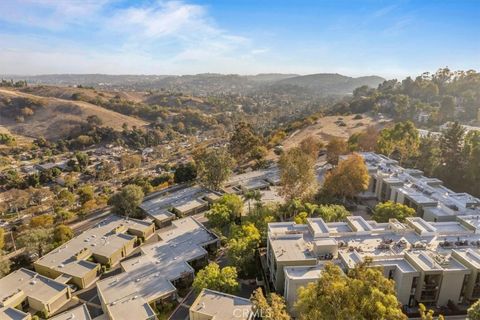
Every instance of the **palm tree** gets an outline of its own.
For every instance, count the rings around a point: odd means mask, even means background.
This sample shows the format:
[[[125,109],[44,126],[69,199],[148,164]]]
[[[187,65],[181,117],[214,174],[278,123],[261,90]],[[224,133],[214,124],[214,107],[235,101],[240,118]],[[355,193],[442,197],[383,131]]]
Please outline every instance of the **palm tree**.
[[[251,200],[254,200],[255,198],[255,192],[252,190],[244,190],[243,194],[244,200],[248,202],[249,214],[250,216],[251,212]]]

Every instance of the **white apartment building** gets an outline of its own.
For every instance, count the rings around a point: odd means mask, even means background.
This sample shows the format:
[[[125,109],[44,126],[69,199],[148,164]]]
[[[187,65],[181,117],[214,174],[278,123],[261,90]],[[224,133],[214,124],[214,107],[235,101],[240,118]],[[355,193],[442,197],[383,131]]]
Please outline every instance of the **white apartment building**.
[[[374,198],[382,202],[391,201],[404,204],[415,209],[418,215],[427,221],[433,221],[437,222],[446,221],[455,221],[456,216],[465,215],[480,215],[480,199],[474,197],[466,193],[457,193],[445,187],[440,179],[424,177],[422,171],[414,169],[407,169],[400,167],[396,161],[375,153],[368,152],[358,153],[363,157],[367,166],[371,178],[368,190],[360,195],[360,197],[370,198]]]
[[[345,222],[326,223],[320,218],[309,218],[306,224],[296,224],[292,222],[270,223],[268,227],[267,258],[267,275],[273,287],[279,293],[283,293],[290,311],[295,314],[294,308],[298,288],[316,280],[321,276],[323,265],[328,261],[338,264],[346,272],[368,258],[372,260],[372,266],[381,266],[386,277],[394,280],[398,299],[405,306],[414,307],[420,303],[437,306],[444,306],[450,300],[457,304],[470,303],[480,298],[480,216],[458,216],[457,221],[439,222],[428,222],[419,217],[409,218],[403,224],[394,219],[387,223],[368,221],[359,216],[349,216]]]

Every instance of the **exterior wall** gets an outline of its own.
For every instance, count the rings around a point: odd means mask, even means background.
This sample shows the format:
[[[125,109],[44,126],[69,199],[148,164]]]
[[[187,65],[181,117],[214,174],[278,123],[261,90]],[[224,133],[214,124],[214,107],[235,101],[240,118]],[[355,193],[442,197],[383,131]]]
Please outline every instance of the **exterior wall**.
[[[69,301],[71,297],[70,289],[67,287],[59,293],[56,298],[51,301],[47,302],[38,300],[28,296],[28,303],[31,308],[38,311],[45,311],[48,315],[53,313],[59,309]]]
[[[401,271],[397,270],[396,269],[395,275],[393,279],[395,282],[395,288],[398,300],[399,300],[402,305],[408,305],[409,303],[410,296],[412,293],[412,287],[413,279],[417,276],[414,274],[408,273],[402,273]]]
[[[276,275],[276,282],[274,283],[275,287],[277,293],[282,293],[284,289],[285,281],[284,267],[295,266],[311,266],[316,265],[316,260],[300,260],[302,261],[297,261],[277,262]]]
[[[62,273],[48,267],[40,264],[34,263],[34,268],[36,272],[44,276],[54,279],[61,275]]]
[[[209,320],[213,319],[212,316],[205,314],[202,313],[197,311],[190,310],[189,313],[190,320]]]
[[[467,273],[463,272],[444,272],[441,285],[440,290],[438,297],[437,304],[438,306],[442,306],[447,305],[449,299],[455,303],[459,303],[461,292],[463,286],[465,274]]]
[[[286,304],[288,309],[293,316],[296,316],[296,311],[295,313],[294,305],[297,299],[298,293],[298,289],[303,286],[305,286],[312,282],[316,282],[316,279],[299,279],[285,278],[285,286],[284,295]]]

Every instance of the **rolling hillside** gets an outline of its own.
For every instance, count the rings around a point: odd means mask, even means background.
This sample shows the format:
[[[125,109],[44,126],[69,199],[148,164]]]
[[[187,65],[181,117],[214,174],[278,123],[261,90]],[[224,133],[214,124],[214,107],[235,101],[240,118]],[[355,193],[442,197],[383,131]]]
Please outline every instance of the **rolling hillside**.
[[[338,74],[313,74],[303,76],[291,77],[274,82],[274,86],[279,85],[291,85],[309,89],[320,95],[340,95],[351,94],[355,88],[365,85],[375,88],[386,79],[376,76],[370,76],[354,78],[345,76]]]
[[[45,97],[17,91],[0,88],[0,125],[5,127],[11,132],[33,138],[42,137],[49,139],[56,139],[65,137],[85,124],[88,117],[95,115],[101,119],[104,126],[110,127],[116,130],[122,130],[122,126],[125,122],[130,128],[134,126],[141,127],[147,125],[147,122],[112,111],[103,108],[96,105],[81,101],[74,101],[53,97]]]

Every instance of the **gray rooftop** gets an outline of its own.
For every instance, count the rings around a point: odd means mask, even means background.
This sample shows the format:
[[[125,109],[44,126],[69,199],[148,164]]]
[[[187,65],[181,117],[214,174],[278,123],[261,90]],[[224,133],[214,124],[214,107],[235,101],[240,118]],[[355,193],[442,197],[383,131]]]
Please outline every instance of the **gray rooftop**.
[[[136,237],[126,234],[129,230],[142,231],[152,227],[152,223],[144,221],[132,219],[128,219],[114,215],[110,215],[97,225],[50,252],[36,261],[35,264],[41,265],[72,276],[82,277],[88,272],[97,267],[97,264],[84,260],[77,260],[75,255],[80,252],[90,251],[89,253],[108,257],[131,241]]]
[[[443,186],[441,180],[434,178],[430,178],[423,176],[423,171],[412,169],[406,169],[399,166],[396,161],[388,158],[382,155],[370,152],[359,153],[364,159],[368,168],[370,173],[380,176],[385,180],[391,183],[401,192],[419,205],[426,207],[433,213],[438,216],[476,215],[480,215],[480,199],[466,193],[457,193]]]
[[[168,220],[176,216],[172,210],[177,210],[180,212],[186,212],[193,209],[204,206],[206,201],[203,199],[210,196],[215,197],[214,193],[207,189],[197,185],[194,186],[174,191],[170,193],[160,195],[151,199],[144,201],[140,206],[148,215],[160,221]]]
[[[245,320],[250,319],[254,316],[251,311],[252,307],[252,303],[247,299],[232,295],[207,289],[203,289],[190,308],[191,311],[209,316],[212,319],[219,320],[236,319]]]
[[[49,320],[91,320],[91,317],[88,310],[87,305],[83,304],[76,307],[59,314],[53,317],[50,317]]]
[[[17,295],[25,297],[30,297],[39,301],[48,302],[59,295],[62,291],[66,290],[68,286],[51,279],[43,276],[33,271],[22,268],[11,273],[0,279],[0,305],[6,304],[8,307],[8,300]]]
[[[148,302],[171,294],[177,290],[170,282],[189,274],[193,274],[195,270],[187,263],[207,255],[207,251],[202,247],[218,241],[218,238],[193,218],[189,217],[173,221],[171,226],[162,229],[157,233],[161,240],[153,244],[141,247],[141,256],[129,259],[120,263],[125,272],[117,276],[103,280],[97,283],[99,293],[105,302],[110,313],[114,315],[115,319],[146,319],[151,311],[148,306]]]

